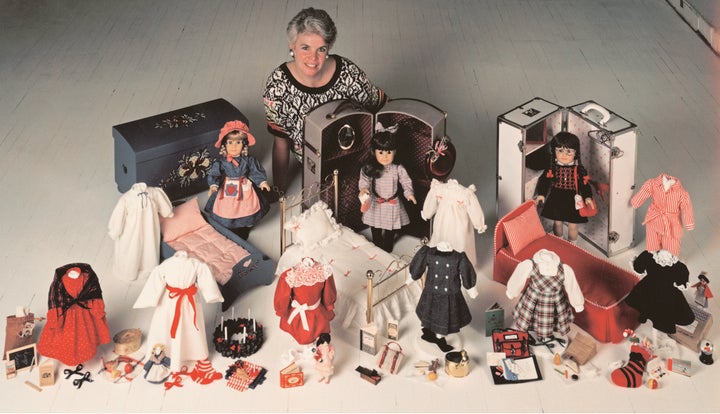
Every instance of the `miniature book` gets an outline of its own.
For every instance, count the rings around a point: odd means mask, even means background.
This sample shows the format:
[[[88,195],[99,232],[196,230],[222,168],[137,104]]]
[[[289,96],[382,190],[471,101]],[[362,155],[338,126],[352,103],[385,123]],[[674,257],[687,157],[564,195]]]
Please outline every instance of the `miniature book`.
[[[504,329],[504,310],[496,301],[493,305],[488,308],[485,312],[485,336],[487,337],[491,336],[493,331],[497,329]]]
[[[280,384],[281,388],[287,388],[296,387],[304,385],[304,374],[296,363],[292,362],[291,364],[284,368],[280,372]]]

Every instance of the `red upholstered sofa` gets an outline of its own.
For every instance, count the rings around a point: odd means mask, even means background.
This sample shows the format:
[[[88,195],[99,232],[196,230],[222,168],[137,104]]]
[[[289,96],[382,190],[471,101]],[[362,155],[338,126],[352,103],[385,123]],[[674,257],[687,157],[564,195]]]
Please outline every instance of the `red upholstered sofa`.
[[[546,249],[557,253],[563,262],[573,269],[585,299],[584,311],[575,314],[575,323],[599,341],[617,343],[623,340],[622,331],[627,328],[636,328],[639,324],[637,311],[626,304],[624,300],[639,279],[635,273],[623,269],[576,246],[554,235],[545,233],[533,201],[527,201],[498,221],[494,235],[494,259],[493,280],[506,285],[517,264],[524,260],[531,259],[534,253],[541,249]]]

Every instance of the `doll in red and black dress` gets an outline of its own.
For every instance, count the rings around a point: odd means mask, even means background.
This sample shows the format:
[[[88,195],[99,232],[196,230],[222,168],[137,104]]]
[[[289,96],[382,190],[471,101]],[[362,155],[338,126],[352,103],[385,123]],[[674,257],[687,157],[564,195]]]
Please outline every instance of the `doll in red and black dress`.
[[[589,220],[579,214],[579,201],[583,201],[589,208],[596,208],[592,196],[592,190],[589,184],[590,178],[580,159],[580,142],[577,136],[568,132],[560,132],[554,136],[550,143],[551,159],[551,166],[545,170],[539,178],[536,188],[535,204],[544,203],[541,213],[542,216],[554,221],[553,231],[556,236],[563,237],[564,223],[568,223],[568,241],[576,242],[578,235],[577,223],[584,223]]]

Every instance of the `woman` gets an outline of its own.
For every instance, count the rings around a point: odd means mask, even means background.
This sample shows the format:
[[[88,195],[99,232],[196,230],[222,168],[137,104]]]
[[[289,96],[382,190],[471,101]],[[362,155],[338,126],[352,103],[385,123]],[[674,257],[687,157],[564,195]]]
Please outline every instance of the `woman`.
[[[286,191],[288,182],[289,150],[293,153],[301,163],[304,138],[304,116],[320,105],[333,100],[346,99],[354,100],[374,112],[385,103],[386,97],[383,91],[372,84],[362,70],[352,62],[344,57],[329,54],[337,35],[337,31],[334,22],[323,9],[307,8],[300,11],[288,24],[287,33],[291,60],[274,69],[266,81],[264,96],[264,103],[268,129],[274,136],[272,164],[274,185],[281,191]]]

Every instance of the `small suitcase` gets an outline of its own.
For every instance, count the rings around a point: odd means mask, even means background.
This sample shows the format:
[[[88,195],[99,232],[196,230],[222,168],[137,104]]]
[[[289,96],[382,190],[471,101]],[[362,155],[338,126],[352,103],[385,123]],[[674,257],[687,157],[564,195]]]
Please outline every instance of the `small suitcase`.
[[[596,192],[594,198],[598,206],[598,214],[579,226],[580,234],[609,257],[628,249],[633,245],[634,213],[629,201],[634,190],[636,155],[636,125],[592,101],[587,101],[568,107],[562,107],[541,98],[535,98],[498,117],[497,156],[497,215],[502,217],[525,201],[533,198],[538,177],[550,163],[549,142],[559,131],[567,131],[579,136],[582,162],[594,182],[605,185],[609,188],[603,201]]]

